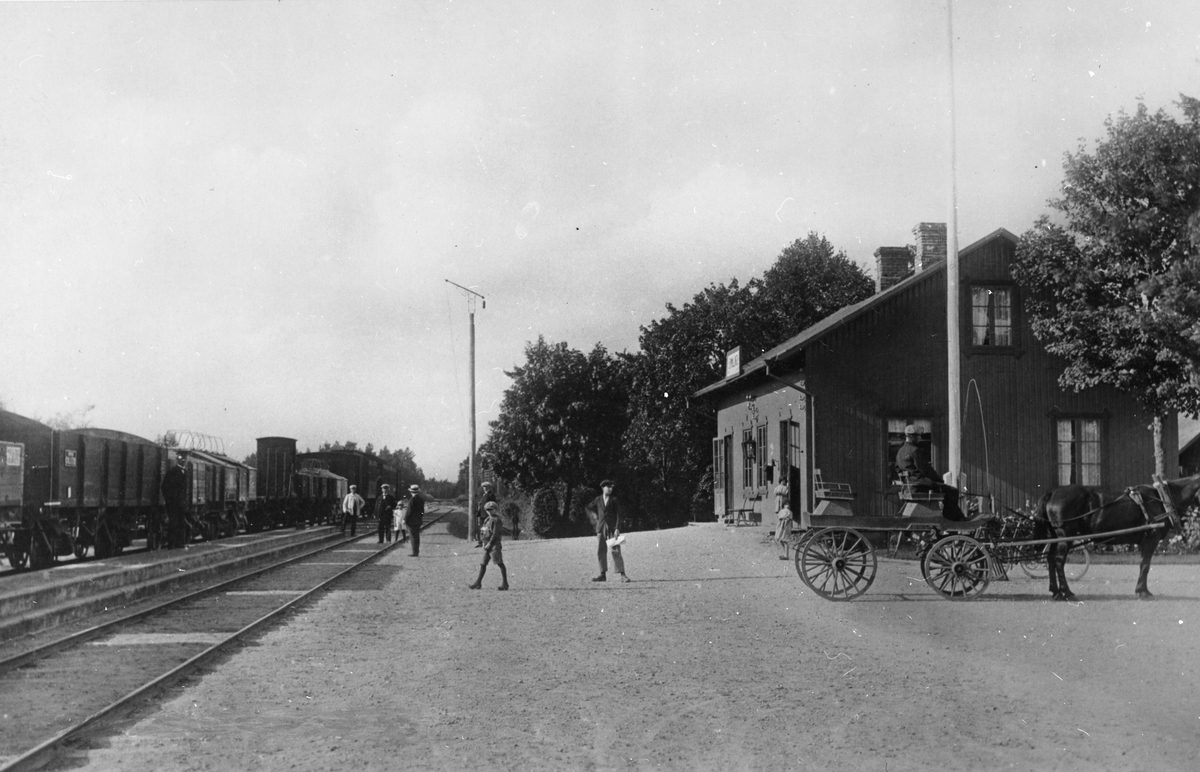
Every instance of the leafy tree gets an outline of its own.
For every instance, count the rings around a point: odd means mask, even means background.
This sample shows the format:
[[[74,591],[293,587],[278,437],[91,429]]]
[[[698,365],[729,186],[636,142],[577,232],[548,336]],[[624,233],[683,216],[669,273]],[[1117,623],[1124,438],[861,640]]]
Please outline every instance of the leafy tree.
[[[743,286],[735,279],[727,285],[710,285],[681,308],[667,305],[667,316],[642,328],[640,352],[631,359],[630,427],[625,438],[626,464],[639,471],[639,488],[647,510],[663,518],[657,525],[675,525],[689,518],[690,513],[711,490],[711,479],[704,485],[711,461],[711,440],[715,417],[707,408],[690,404],[689,395],[723,376],[725,352],[740,344],[746,362],[847,305],[872,295],[873,280],[822,236],[812,232],[785,248],[761,279],[752,279]]]
[[[1200,101],[1181,95],[1182,122],[1160,109],[1152,114],[1142,103],[1132,115],[1122,112],[1105,120],[1106,135],[1090,153],[1085,143],[1065,158],[1062,195],[1048,204],[1062,215],[1063,225],[1043,216],[1021,238],[1013,277],[1025,288],[1026,305],[1035,335],[1049,351],[1068,360],[1059,384],[1079,390],[1106,383],[1134,396],[1154,416],[1155,470],[1163,475],[1162,417],[1173,410],[1195,415],[1200,408],[1200,387],[1196,367],[1200,359],[1200,263],[1195,242],[1200,206]]]
[[[874,293],[874,281],[822,235],[810,231],[804,239],[798,239],[783,250],[772,267],[764,273],[763,289],[757,301],[766,305],[775,325],[768,348],[792,337],[845,306],[864,300]]]
[[[247,455],[242,461],[243,464],[254,469],[257,465],[257,452],[255,451]]]
[[[566,343],[549,344],[540,335],[537,341],[526,345],[526,363],[506,373],[514,381],[503,397],[499,419],[490,422],[491,434],[478,452],[501,480],[516,482],[524,491],[563,485],[562,518],[567,519],[574,490],[616,472],[620,463],[621,437],[627,423],[628,392],[623,361],[610,356],[599,343],[589,355],[568,347]]]

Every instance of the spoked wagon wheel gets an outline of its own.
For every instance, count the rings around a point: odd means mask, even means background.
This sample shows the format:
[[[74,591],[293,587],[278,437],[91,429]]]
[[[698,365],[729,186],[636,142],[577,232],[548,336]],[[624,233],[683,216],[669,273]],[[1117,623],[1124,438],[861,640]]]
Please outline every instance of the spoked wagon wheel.
[[[797,572],[806,585],[822,598],[834,601],[843,601],[855,598],[865,593],[875,578],[877,563],[874,548],[863,535],[851,528],[824,528],[805,538],[796,546],[795,561]]]
[[[1064,568],[1066,578],[1070,581],[1082,578],[1090,566],[1090,551],[1086,545],[1075,546],[1067,555]],[[1050,545],[1046,545],[1040,553],[1040,559],[1036,560],[1025,561],[1020,564],[1021,569],[1031,579],[1048,579],[1048,552]]]
[[[986,547],[970,537],[953,535],[940,540],[930,549],[923,562],[923,573],[928,584],[943,597],[958,600],[975,597],[983,593],[989,582],[989,555]]]

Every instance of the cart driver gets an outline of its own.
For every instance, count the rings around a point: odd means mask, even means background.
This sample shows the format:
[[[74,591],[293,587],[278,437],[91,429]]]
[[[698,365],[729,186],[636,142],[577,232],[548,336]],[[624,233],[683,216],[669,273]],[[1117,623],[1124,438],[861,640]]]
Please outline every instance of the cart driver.
[[[896,458],[896,467],[902,478],[914,486],[915,490],[924,492],[933,491],[941,492],[943,499],[942,516],[948,521],[962,521],[966,519],[958,505],[959,491],[953,486],[938,482],[942,477],[931,465],[918,445],[919,430],[913,425],[906,425],[905,430],[905,442],[898,452]]]

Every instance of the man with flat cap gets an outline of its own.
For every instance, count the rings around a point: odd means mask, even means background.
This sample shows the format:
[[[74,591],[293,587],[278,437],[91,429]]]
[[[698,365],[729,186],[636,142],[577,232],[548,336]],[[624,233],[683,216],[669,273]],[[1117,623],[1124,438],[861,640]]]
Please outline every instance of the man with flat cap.
[[[405,524],[411,536],[412,546],[411,557],[419,556],[420,542],[420,531],[423,520],[425,505],[425,499],[419,490],[419,486],[414,483],[409,486],[410,495],[405,516]]]
[[[620,536],[621,510],[619,502],[613,494],[614,484],[612,480],[603,480],[600,485],[602,493],[586,506],[586,510],[594,522],[598,541],[597,553],[600,570],[599,575],[593,578],[593,582],[605,582],[608,564],[607,556],[609,539],[615,539]],[[613,563],[622,583],[631,581],[626,574],[620,546],[615,543],[612,547]]]
[[[896,455],[896,467],[902,479],[915,486],[915,490],[924,492],[933,491],[940,492],[943,496],[942,516],[949,521],[962,521],[966,519],[958,505],[959,491],[953,486],[941,482],[941,475],[933,468],[918,444],[919,430],[913,425],[907,425],[905,429],[905,442]]]

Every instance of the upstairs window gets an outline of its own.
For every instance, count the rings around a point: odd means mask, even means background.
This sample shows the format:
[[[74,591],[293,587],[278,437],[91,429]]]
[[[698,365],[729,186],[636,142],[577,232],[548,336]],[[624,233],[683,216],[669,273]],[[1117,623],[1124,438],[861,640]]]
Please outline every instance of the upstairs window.
[[[1013,291],[1011,287],[999,286],[972,286],[971,291],[972,346],[981,347],[1014,347],[1013,326]]]
[[[1075,418],[1059,418],[1057,422],[1056,440],[1057,448],[1057,477],[1059,486],[1069,485],[1101,486],[1101,427],[1099,419]]]

